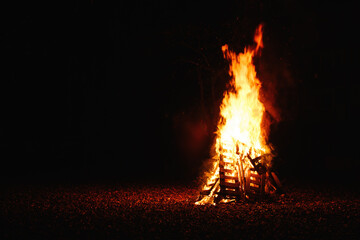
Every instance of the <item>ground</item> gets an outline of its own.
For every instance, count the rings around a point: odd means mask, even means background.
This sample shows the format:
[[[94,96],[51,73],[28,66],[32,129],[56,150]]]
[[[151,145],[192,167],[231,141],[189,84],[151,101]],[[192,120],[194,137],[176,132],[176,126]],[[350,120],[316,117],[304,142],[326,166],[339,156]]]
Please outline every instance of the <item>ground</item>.
[[[249,202],[222,204],[215,206],[195,206],[194,202],[199,194],[196,185],[174,185],[126,184],[114,183],[110,184],[69,184],[9,186],[2,188],[0,203],[0,239],[141,239],[323,239],[359,239],[360,215],[360,195],[356,192],[342,188],[308,187],[287,186],[285,195],[276,197],[275,199],[254,203]]]

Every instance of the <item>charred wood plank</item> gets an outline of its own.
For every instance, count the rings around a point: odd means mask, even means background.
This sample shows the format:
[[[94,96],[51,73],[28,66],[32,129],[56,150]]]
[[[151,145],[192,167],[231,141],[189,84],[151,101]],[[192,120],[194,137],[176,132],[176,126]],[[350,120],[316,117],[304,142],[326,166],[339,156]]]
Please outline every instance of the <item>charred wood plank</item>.
[[[255,178],[253,179],[258,179],[261,177],[257,174],[250,173],[250,177]]]
[[[274,172],[270,172],[272,173],[270,174],[274,180],[277,185],[277,186],[281,188],[282,186],[280,181],[277,176]]]
[[[213,189],[217,184],[219,180],[219,177],[214,183],[206,185],[209,189],[200,191],[200,194],[203,195],[209,195]]]
[[[255,178],[251,177],[250,179],[250,183],[255,183],[253,184],[260,185],[261,183],[261,179],[257,178]]]
[[[233,173],[234,171],[234,170],[222,168],[220,168],[220,173]]]
[[[219,165],[220,169],[229,169],[227,167],[229,166],[225,166],[225,164],[220,163]],[[226,164],[230,165],[232,164],[228,163]]]
[[[232,181],[238,182],[238,177],[236,176],[228,176],[223,173],[221,173],[220,176],[221,179],[230,180],[234,180]]]
[[[251,158],[249,153],[247,156],[247,157],[250,161],[254,168],[260,175],[266,173],[267,171],[267,170],[266,166],[261,163],[260,164],[260,159],[264,156],[260,156],[255,158]]]
[[[231,188],[235,189],[239,188],[239,183],[231,183],[223,181],[221,181],[220,184],[221,187]]]
[[[236,196],[234,197],[238,196],[241,196],[240,192],[238,191],[225,190],[221,190],[219,193],[219,195],[226,196]]]
[[[260,191],[260,187],[258,187],[250,186],[249,189],[254,191],[259,192]]]
[[[211,191],[211,189],[207,190],[204,190],[200,191],[200,195],[209,195]]]

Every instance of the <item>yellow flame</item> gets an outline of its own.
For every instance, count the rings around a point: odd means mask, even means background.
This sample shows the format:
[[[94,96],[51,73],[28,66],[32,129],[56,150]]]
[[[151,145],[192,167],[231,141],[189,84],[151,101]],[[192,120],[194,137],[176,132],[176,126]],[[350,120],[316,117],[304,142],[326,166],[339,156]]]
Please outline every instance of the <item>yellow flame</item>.
[[[231,88],[225,93],[220,109],[220,120],[217,127],[217,136],[215,146],[217,157],[221,154],[226,161],[235,161],[236,155],[245,156],[249,155],[251,159],[270,152],[270,149],[266,143],[265,133],[261,126],[263,115],[265,111],[265,107],[259,99],[259,91],[261,87],[261,81],[257,78],[255,67],[253,63],[253,58],[263,46],[262,37],[262,24],[255,31],[254,41],[257,43],[255,47],[245,48],[243,53],[237,54],[229,50],[228,45],[222,46],[223,55],[225,59],[229,60],[230,64],[229,73],[232,78],[230,84]],[[248,160],[244,162],[244,175],[247,176],[251,164]],[[208,183],[214,180],[216,172],[213,171],[211,176],[208,177]],[[220,159],[215,156],[214,159]],[[206,202],[207,200],[201,201]]]
[[[225,95],[222,103],[220,107],[220,113],[221,119],[218,125],[217,135],[221,142],[232,143],[235,145],[237,141],[244,144],[248,147],[252,147],[256,149],[264,149],[264,140],[261,128],[262,117],[265,110],[264,106],[259,100],[259,92],[261,85],[260,81],[256,76],[255,66],[253,64],[252,59],[254,54],[254,50],[249,50],[245,48],[244,52],[237,55],[233,52],[229,51],[227,44],[222,47],[225,58],[229,59],[231,62],[229,74],[233,77],[230,84],[233,88],[233,91],[228,91]],[[219,153],[220,146],[218,144],[215,150]]]

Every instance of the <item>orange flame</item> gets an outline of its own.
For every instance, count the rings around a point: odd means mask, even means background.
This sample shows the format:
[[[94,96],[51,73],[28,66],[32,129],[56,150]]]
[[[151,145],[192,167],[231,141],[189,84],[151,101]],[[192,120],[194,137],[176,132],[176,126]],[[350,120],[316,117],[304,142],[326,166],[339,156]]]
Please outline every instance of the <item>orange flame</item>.
[[[262,24],[256,30],[254,40],[256,43],[256,47],[245,48],[243,53],[236,54],[228,49],[228,45],[222,46],[223,56],[230,61],[229,75],[233,77],[230,82],[231,88],[225,94],[220,109],[220,120],[217,127],[217,136],[215,144],[215,149],[217,156],[212,157],[217,160],[221,153],[225,158],[227,164],[232,165],[236,158],[236,153],[245,156],[249,155],[252,159],[270,152],[270,148],[266,143],[266,136],[265,131],[261,127],[265,107],[259,99],[259,91],[261,87],[261,83],[256,74],[255,67],[253,63],[253,57],[263,45],[262,38]],[[210,185],[218,175],[218,161],[214,161],[213,170],[207,181],[207,185]],[[211,201],[210,198],[206,198],[196,204],[202,204]],[[245,166],[247,172],[252,163],[248,162]]]
[[[254,40],[257,44],[255,51],[257,53],[259,49],[260,48],[264,48],[263,42],[262,39],[263,33],[262,35],[263,30],[261,29],[263,29],[263,25],[261,23],[256,30],[255,32],[254,39]]]
[[[244,144],[249,148],[257,149],[267,153],[268,148],[265,142],[265,133],[262,131],[261,124],[265,108],[259,99],[259,91],[261,87],[261,81],[257,78],[255,68],[252,61],[254,55],[259,48],[263,46],[262,39],[262,24],[257,29],[254,38],[257,44],[255,50],[250,48],[245,48],[243,53],[237,54],[228,50],[228,45],[223,45],[222,50],[225,58],[231,61],[229,73],[232,78],[230,84],[233,90],[226,93],[220,108],[220,113],[221,119],[218,125],[217,136],[218,134],[217,142],[224,142],[236,144],[239,142]],[[217,153],[220,154],[219,149],[219,143],[217,143],[216,148]]]

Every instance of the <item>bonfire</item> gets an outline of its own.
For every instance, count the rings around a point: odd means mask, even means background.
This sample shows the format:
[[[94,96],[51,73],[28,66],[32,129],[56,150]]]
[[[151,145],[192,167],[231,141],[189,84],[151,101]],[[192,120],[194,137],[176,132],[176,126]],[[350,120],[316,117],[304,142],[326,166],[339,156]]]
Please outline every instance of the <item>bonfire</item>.
[[[207,180],[201,191],[200,196],[196,204],[215,204],[221,202],[229,202],[244,199],[255,199],[270,194],[274,193],[280,188],[280,183],[277,177],[271,170],[271,162],[273,157],[272,148],[267,142],[267,135],[266,130],[262,128],[262,124],[265,108],[259,98],[259,91],[261,87],[261,83],[256,74],[255,67],[253,63],[253,57],[259,53],[263,47],[262,34],[263,25],[259,25],[255,32],[254,40],[256,44],[255,46],[245,47],[244,52],[237,54],[229,49],[228,45],[222,46],[222,51],[225,59],[230,61],[229,73],[231,77],[230,86],[224,95],[222,103],[220,107],[220,118],[217,127],[215,145],[214,143],[215,154],[212,158],[212,169],[206,174]]]

